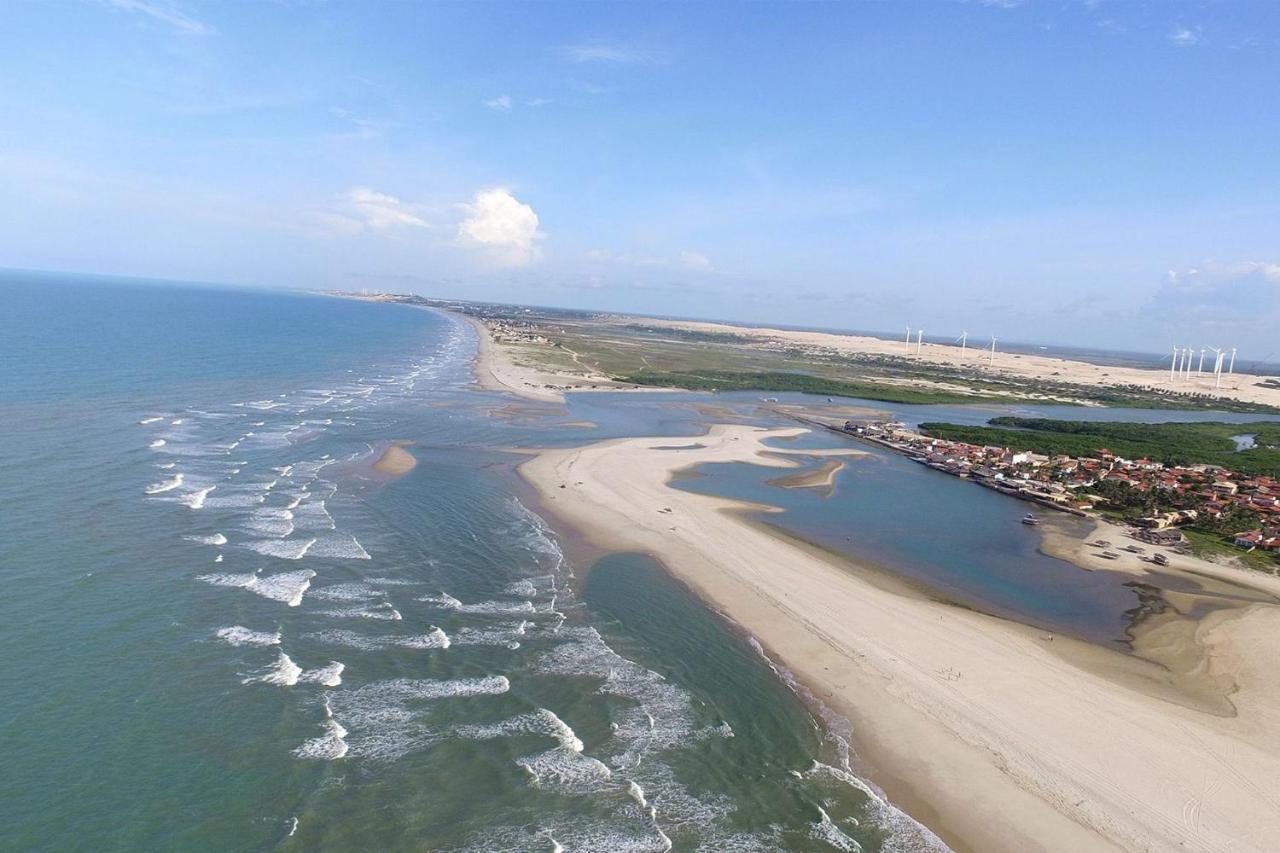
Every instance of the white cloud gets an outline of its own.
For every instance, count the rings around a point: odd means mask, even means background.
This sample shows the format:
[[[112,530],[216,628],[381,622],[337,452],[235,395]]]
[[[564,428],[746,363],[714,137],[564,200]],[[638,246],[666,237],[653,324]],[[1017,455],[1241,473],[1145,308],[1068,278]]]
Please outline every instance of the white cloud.
[[[580,64],[587,63],[639,64],[658,64],[660,60],[651,52],[623,45],[599,41],[595,41],[565,47],[561,51],[562,56],[571,62]]]
[[[682,265],[689,269],[706,272],[711,272],[715,270],[714,266],[706,255],[699,252],[686,250],[680,253],[680,258]]]
[[[1181,47],[1187,47],[1196,45],[1202,41],[1202,35],[1200,27],[1191,28],[1184,26],[1177,26],[1169,36],[1169,40],[1175,45]]]
[[[1274,330],[1280,326],[1280,263],[1254,260],[1225,263],[1208,260],[1198,265],[1182,270],[1169,270],[1163,283],[1146,306],[1146,315],[1162,324],[1168,333],[1183,336],[1193,333],[1216,335],[1218,340],[1243,341],[1275,341]]]
[[[1196,267],[1191,267],[1183,271],[1169,270],[1166,275],[1166,283],[1190,288],[1204,283],[1230,281],[1253,278],[1280,285],[1280,263],[1261,261],[1240,261],[1225,264],[1210,260]]]
[[[629,266],[688,270],[707,273],[717,272],[716,267],[706,255],[698,251],[684,250],[674,257],[643,254],[616,253],[606,249],[593,249],[586,253],[587,259],[594,262],[618,264]]]
[[[491,109],[501,111],[511,110],[512,100],[508,95],[499,95],[501,96],[482,101],[483,105]]]
[[[382,230],[403,226],[430,228],[430,224],[423,218],[413,205],[408,204],[393,196],[358,186],[349,191],[345,196],[345,201],[349,204],[355,219],[363,223],[369,229]]]
[[[339,138],[363,140],[369,140],[381,137],[385,131],[394,125],[387,121],[362,117],[342,108],[335,107],[330,109],[331,114],[337,118],[350,124],[353,129],[335,136]]]
[[[520,202],[506,189],[496,188],[478,192],[470,203],[463,205],[465,217],[458,227],[457,242],[462,246],[483,251],[498,265],[512,267],[526,266],[541,258],[541,249],[535,244],[546,236],[539,229],[539,218],[530,205]]]
[[[215,32],[210,26],[189,16],[172,4],[161,0],[104,0],[108,5],[119,10],[140,14],[165,24],[186,35],[207,35]]]

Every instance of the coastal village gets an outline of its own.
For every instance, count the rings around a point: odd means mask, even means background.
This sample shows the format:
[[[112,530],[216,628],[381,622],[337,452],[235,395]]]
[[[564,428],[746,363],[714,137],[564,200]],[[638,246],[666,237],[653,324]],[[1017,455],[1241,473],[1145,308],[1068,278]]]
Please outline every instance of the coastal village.
[[[1233,533],[1232,541],[1238,548],[1280,553],[1280,481],[1268,476],[1243,476],[1217,465],[1168,466],[1149,459],[1124,459],[1103,448],[1088,456],[1048,455],[941,439],[923,434],[895,421],[872,422],[846,421],[843,431],[899,452],[920,463],[1010,495],[1078,515],[1108,505],[1108,498],[1098,492],[1110,490],[1107,483],[1124,484],[1138,494],[1168,496],[1184,508],[1160,511],[1134,518],[1135,538],[1157,545],[1179,546],[1187,540],[1179,529],[1233,514],[1258,518],[1258,527]]]

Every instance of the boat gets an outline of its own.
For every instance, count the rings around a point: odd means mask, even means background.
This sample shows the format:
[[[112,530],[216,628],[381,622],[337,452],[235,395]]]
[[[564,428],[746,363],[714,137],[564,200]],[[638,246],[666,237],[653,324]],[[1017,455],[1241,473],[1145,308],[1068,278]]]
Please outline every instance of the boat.
[[[1040,519],[1032,513],[1028,513],[1022,517],[1021,522],[1023,524],[1032,526],[1040,524]]]

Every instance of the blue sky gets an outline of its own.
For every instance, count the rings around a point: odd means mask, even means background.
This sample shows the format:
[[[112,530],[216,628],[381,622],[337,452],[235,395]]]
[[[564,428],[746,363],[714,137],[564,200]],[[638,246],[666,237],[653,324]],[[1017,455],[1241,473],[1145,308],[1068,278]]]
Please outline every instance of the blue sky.
[[[271,285],[386,289],[452,297],[851,328],[904,328],[1139,349],[1238,345],[1257,359],[1280,347],[1280,4],[1201,2],[957,2],[781,4],[200,2],[49,2],[8,3],[0,43],[0,266]]]

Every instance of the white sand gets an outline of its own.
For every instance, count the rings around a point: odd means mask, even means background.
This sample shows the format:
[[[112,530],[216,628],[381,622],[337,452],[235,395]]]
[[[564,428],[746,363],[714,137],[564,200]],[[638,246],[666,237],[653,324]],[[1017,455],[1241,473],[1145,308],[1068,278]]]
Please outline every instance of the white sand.
[[[961,851],[1097,851],[1101,850],[1276,851],[1280,846],[1280,673],[1274,664],[1280,633],[1280,608],[1262,605],[1215,613],[1197,623],[1185,620],[1163,640],[1187,664],[1176,673],[1152,663],[930,600],[884,577],[783,538],[741,516],[742,504],[669,488],[673,472],[703,462],[747,461],[781,468],[797,464],[761,441],[805,431],[718,425],[682,450],[656,450],[674,444],[669,437],[614,440],[575,449],[546,451],[520,467],[552,512],[601,547],[649,553],[754,636],[820,698],[850,719],[865,768],[891,798]]]

